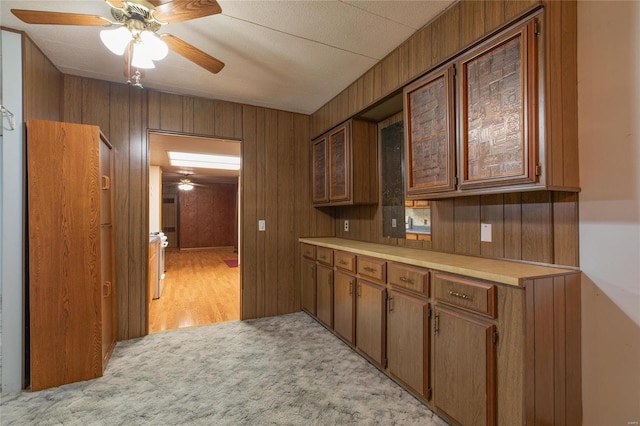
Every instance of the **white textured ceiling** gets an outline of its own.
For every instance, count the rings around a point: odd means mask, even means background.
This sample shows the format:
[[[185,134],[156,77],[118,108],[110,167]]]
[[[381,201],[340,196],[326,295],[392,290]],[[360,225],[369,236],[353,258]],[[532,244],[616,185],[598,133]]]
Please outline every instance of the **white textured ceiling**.
[[[218,0],[223,14],[165,26],[159,32],[173,34],[224,62],[227,66],[215,76],[171,51],[153,70],[147,70],[143,83],[145,87],[309,114],[313,113],[449,5],[453,1],[232,1]],[[110,7],[102,0],[28,1],[13,1],[1,0],[0,5],[0,22],[2,26],[25,31],[62,72],[116,82],[124,82],[122,58],[112,54],[102,44],[98,35],[102,28],[24,24],[10,13],[11,8],[92,14],[110,18]]]

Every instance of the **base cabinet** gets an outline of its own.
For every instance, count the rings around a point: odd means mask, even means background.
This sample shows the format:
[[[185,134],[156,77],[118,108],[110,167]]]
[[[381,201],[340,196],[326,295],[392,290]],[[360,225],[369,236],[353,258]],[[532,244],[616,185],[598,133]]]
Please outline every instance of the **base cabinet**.
[[[356,347],[378,366],[383,366],[385,359],[385,344],[386,326],[385,321],[386,317],[385,312],[386,291],[385,287],[369,282],[365,280],[359,279],[357,283],[356,312]]]
[[[434,312],[433,348],[434,352],[434,404],[440,412],[461,425],[495,425],[496,391],[495,381],[496,369],[495,364],[496,352],[493,340],[495,325],[464,313],[436,306]]]
[[[342,272],[336,271],[334,277],[334,331],[341,337],[349,343],[353,344],[355,340],[354,320],[355,318],[355,299],[354,297],[356,285],[356,277]]]
[[[316,285],[317,289],[316,296],[316,317],[329,328],[333,329],[333,269],[319,265],[317,268],[317,280]]]
[[[301,293],[302,309],[314,316],[316,315],[316,262],[304,259],[302,263]]]
[[[429,346],[429,303],[425,300],[410,296],[396,290],[389,290],[387,313],[387,364],[389,374],[398,379],[411,390],[428,400],[429,376],[428,360]]]

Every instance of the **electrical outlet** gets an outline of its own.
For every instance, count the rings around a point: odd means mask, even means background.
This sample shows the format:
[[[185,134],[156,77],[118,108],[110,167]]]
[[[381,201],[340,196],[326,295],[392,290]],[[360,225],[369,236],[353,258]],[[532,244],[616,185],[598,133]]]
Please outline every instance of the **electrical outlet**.
[[[397,219],[393,218],[392,217],[391,224],[392,228],[396,228],[397,226]]]
[[[481,242],[492,242],[492,225],[490,224],[481,223],[481,234],[480,239],[481,237]]]
[[[349,232],[349,220],[345,220],[344,223],[344,230],[345,232]]]
[[[265,231],[266,229],[266,227],[265,220],[259,220],[258,223],[258,231]]]

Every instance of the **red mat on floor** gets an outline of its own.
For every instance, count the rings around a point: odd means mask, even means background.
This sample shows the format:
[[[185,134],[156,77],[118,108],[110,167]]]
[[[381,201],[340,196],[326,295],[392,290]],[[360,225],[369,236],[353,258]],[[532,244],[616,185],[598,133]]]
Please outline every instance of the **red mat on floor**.
[[[236,259],[230,259],[232,260],[227,260],[223,261],[227,264],[228,267],[233,268],[238,267],[238,260]]]

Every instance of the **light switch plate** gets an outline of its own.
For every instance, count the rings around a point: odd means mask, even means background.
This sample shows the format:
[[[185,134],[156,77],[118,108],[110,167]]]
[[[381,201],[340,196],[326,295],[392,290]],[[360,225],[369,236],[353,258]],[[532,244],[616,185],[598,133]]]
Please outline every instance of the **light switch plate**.
[[[480,239],[481,237],[481,242],[492,242],[492,225],[490,224],[481,223],[481,234]]]
[[[265,220],[259,220],[258,223],[258,230],[261,231],[265,231],[266,229],[266,227]]]

